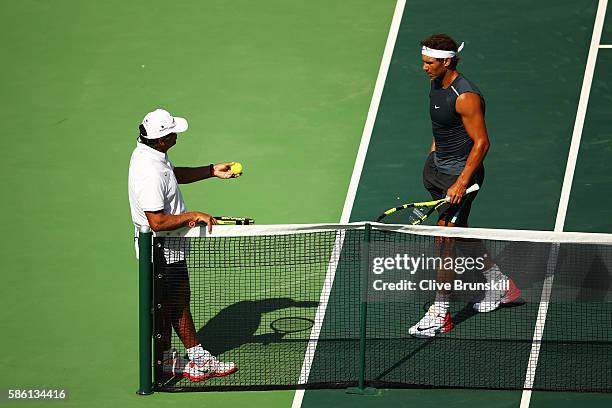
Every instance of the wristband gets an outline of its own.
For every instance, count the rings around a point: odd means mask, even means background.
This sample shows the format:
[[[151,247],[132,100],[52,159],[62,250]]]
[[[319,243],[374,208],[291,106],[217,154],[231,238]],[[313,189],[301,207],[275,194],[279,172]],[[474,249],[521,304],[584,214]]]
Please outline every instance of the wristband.
[[[214,165],[211,163],[209,166],[209,171],[210,177],[214,177],[215,176],[214,173]]]

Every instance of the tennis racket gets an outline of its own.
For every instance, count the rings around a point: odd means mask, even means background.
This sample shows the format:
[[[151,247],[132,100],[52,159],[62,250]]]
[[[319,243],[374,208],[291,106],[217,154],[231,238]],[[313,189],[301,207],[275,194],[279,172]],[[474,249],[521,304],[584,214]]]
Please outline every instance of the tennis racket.
[[[255,223],[254,219],[248,218],[233,217],[219,216],[214,216],[214,217],[217,221],[218,225],[252,225]]]
[[[378,222],[395,213],[395,216],[389,217],[386,221],[391,223],[417,225],[420,224],[428,218],[431,214],[442,206],[450,201],[450,199],[447,195],[447,197],[439,200],[404,204],[400,206],[388,209],[375,220]],[[475,184],[466,189],[465,195],[479,190],[479,184]],[[411,211],[403,211],[403,210],[411,209]],[[454,218],[452,222],[456,221]]]
[[[233,217],[219,216],[213,216],[217,221],[217,225],[251,225],[255,224],[254,219],[250,218]],[[188,223],[189,228],[193,228],[197,225],[193,220]]]

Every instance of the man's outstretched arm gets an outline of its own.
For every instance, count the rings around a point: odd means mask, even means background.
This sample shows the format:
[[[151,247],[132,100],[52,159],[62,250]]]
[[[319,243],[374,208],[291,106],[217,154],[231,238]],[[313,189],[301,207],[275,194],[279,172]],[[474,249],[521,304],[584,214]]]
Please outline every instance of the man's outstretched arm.
[[[174,174],[179,184],[186,184],[191,183],[213,177],[217,177],[223,179],[234,178],[239,176],[231,172],[230,168],[235,162],[226,162],[222,163],[194,168],[186,167],[174,167]]]

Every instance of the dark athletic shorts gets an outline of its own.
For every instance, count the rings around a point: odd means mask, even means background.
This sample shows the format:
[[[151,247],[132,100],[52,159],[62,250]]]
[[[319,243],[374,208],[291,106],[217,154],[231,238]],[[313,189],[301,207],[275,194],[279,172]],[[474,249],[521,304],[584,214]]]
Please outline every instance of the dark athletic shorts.
[[[423,169],[423,182],[424,186],[429,192],[433,200],[445,198],[447,189],[453,185],[458,177],[458,175],[451,175],[439,171],[435,165],[432,151],[428,156]],[[457,218],[454,224],[460,226],[464,226],[468,225],[468,219],[472,203],[479,191],[477,191],[464,196],[459,204],[454,205],[446,204],[439,208],[439,220],[443,220],[450,223],[452,219],[456,214]],[[484,181],[485,173],[484,166],[481,165],[474,174],[468,186],[478,183],[481,188]]]
[[[178,262],[164,265],[160,271],[163,275],[160,284],[162,292],[161,295],[168,301],[173,302],[181,302],[181,298],[190,294],[190,286],[188,269],[185,261],[180,261]]]
[[[154,260],[155,266],[154,273],[155,277],[154,282],[155,297],[162,299],[163,303],[170,303],[174,304],[184,302],[184,298],[189,296],[190,290],[190,285],[188,269],[186,261],[184,260],[169,264],[167,264],[164,255],[164,250],[165,244],[163,238],[157,238],[157,242],[160,246],[154,245]]]

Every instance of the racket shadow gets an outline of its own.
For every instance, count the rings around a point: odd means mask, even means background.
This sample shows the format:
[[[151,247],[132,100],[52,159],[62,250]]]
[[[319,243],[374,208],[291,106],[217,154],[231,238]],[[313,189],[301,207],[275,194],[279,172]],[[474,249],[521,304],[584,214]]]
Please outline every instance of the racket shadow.
[[[200,343],[214,355],[218,355],[248,343],[262,343],[267,344],[282,340],[286,333],[278,331],[278,332],[255,335],[261,324],[263,314],[283,309],[299,307],[306,308],[316,308],[319,303],[315,301],[297,301],[290,298],[270,298],[254,301],[241,301],[233,304],[223,309],[198,330],[197,337]]]

